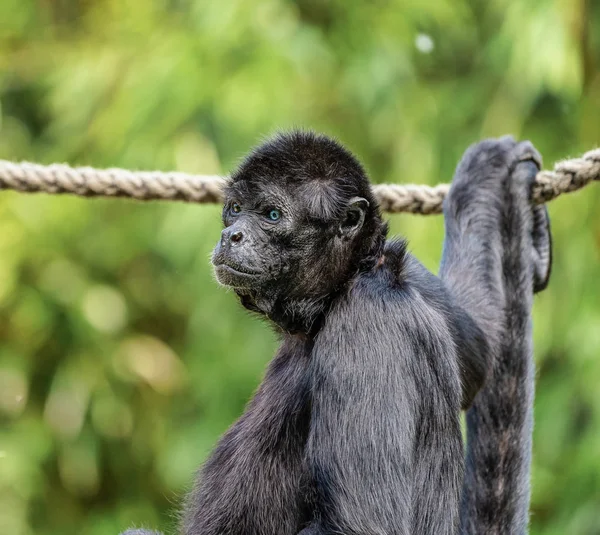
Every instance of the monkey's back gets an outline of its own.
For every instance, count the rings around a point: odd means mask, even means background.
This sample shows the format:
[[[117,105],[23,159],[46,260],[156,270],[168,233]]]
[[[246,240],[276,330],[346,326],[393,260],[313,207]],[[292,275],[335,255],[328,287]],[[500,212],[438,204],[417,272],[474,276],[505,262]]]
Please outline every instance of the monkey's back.
[[[317,420],[319,427],[314,426],[308,443],[308,456],[313,462],[313,473],[329,482],[320,492],[318,503],[328,504],[333,497],[327,495],[335,489],[335,500],[344,499],[344,511],[356,511],[349,519],[335,519],[330,529],[370,531],[369,519],[378,518],[390,533],[452,534],[458,523],[458,502],[463,470],[463,451],[459,419],[461,400],[461,389],[457,352],[452,327],[450,303],[440,281],[405,251],[404,242],[390,242],[376,268],[357,277],[349,291],[332,306],[316,339],[311,361],[313,422]],[[372,485],[378,498],[367,504],[361,501],[361,487]],[[453,506],[443,514],[423,514],[423,510],[436,512],[441,504]],[[352,466],[359,458],[359,466]]]

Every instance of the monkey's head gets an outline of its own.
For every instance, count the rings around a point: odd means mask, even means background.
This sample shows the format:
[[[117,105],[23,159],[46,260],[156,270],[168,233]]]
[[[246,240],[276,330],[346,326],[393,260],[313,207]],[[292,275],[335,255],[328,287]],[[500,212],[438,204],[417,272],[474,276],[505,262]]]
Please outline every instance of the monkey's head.
[[[217,279],[221,284],[233,288],[246,308],[266,315],[286,331],[309,331],[318,316],[325,310],[332,297],[342,290],[357,272],[372,268],[381,256],[387,231],[363,168],[353,155],[332,139],[306,132],[294,132],[276,136],[251,152],[232,176],[226,188],[223,215],[224,229],[212,257]]]

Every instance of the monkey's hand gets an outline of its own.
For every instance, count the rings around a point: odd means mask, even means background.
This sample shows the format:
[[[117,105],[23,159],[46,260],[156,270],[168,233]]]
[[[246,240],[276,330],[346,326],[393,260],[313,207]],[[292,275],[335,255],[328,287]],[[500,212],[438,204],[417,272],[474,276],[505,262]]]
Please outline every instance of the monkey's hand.
[[[552,242],[549,215],[545,205],[532,205],[532,219],[531,224],[533,277],[534,293],[540,292],[545,289],[549,281],[552,264]],[[527,199],[531,203],[531,190],[537,174],[541,167],[541,158],[539,154],[530,142],[526,141],[517,144],[513,151],[516,164],[512,173],[512,180],[517,183],[523,183],[523,189],[527,192]]]
[[[464,233],[465,237],[476,237],[488,243],[488,250],[492,255],[500,253],[501,243],[490,243],[490,230],[512,217],[516,204],[528,203],[532,219],[526,223],[532,239],[533,292],[542,291],[547,285],[551,271],[552,247],[549,219],[546,207],[542,205],[537,206],[531,205],[531,189],[537,173],[541,167],[541,156],[529,141],[517,142],[509,135],[501,138],[484,140],[469,147],[458,166],[447,198],[444,203],[444,213],[454,236]]]

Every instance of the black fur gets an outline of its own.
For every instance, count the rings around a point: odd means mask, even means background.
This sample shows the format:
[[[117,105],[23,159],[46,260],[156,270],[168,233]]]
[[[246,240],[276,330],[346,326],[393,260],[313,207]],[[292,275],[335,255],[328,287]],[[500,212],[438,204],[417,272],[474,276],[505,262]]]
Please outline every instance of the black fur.
[[[278,136],[255,150],[234,174],[227,190],[223,215],[225,229],[212,257],[219,282],[234,288],[244,306],[270,319],[281,330],[282,344],[245,413],[223,437],[202,470],[185,508],[181,530],[186,535],[330,535],[455,534],[459,528],[459,506],[463,475],[463,449],[459,421],[460,410],[469,406],[483,383],[491,361],[496,364],[507,330],[526,337],[522,327],[505,324],[506,307],[522,297],[513,295],[507,274],[532,282],[534,253],[524,234],[532,235],[532,218],[525,187],[512,186],[512,165],[522,152],[511,140],[489,141],[472,148],[459,168],[446,208],[447,232],[441,278],[435,277],[407,252],[404,241],[386,241],[387,231],[363,169],[350,153],[333,141],[307,132]],[[479,453],[469,445],[471,477],[487,477],[473,457]],[[481,501],[463,496],[463,512],[479,507]],[[282,217],[275,222],[267,219],[275,208]],[[527,261],[514,260],[522,251],[529,254]],[[528,296],[518,318],[525,318]],[[546,272],[540,267],[537,275],[541,282]],[[483,432],[488,424],[479,422],[477,429]],[[480,394],[469,414],[479,406]],[[484,452],[497,459],[497,452]]]
[[[510,137],[497,141],[487,141],[470,148],[459,166],[445,205],[446,243],[442,274],[453,294],[481,325],[490,342],[491,369],[489,378],[467,414],[468,435],[466,469],[461,509],[461,534],[513,535],[527,533],[528,520],[534,376],[531,331],[531,312],[533,292],[542,290],[547,285],[551,266],[551,241],[548,216],[544,206],[532,207],[529,201],[530,186],[541,164],[539,155],[528,142],[516,144]],[[478,263],[478,268],[465,278],[468,269]],[[469,240],[459,240],[457,236],[469,236]]]

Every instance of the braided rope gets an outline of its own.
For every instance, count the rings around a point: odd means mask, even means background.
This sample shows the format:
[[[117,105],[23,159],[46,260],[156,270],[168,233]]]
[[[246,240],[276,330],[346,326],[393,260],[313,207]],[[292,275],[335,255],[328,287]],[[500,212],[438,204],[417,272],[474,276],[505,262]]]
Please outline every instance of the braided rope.
[[[137,172],[115,168],[102,170],[86,167],[75,168],[60,164],[45,166],[26,162],[16,163],[0,160],[0,190],[9,189],[25,192],[41,192],[53,194],[72,194],[87,197],[128,197],[140,200],[176,200],[199,203],[219,203],[222,199],[222,189],[225,179],[217,176],[191,175],[183,173],[151,171]],[[558,162],[553,171],[540,171],[532,188],[532,200],[538,204],[548,202],[562,194],[578,190],[593,181],[600,181],[600,148],[585,154],[580,158]],[[433,187],[420,185],[381,184],[373,187],[383,211],[393,213],[406,212],[425,215],[441,213],[443,201],[449,190],[449,184],[441,184]]]

